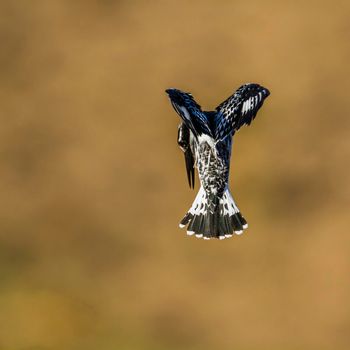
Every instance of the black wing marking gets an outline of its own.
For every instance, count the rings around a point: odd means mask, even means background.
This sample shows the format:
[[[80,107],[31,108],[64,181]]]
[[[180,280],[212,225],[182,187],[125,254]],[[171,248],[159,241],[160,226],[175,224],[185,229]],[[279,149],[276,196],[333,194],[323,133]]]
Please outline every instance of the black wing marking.
[[[202,111],[200,105],[198,105],[191,94],[182,92],[182,91],[175,89],[167,89],[166,91],[168,94],[175,111],[179,114],[183,121],[186,125],[192,132],[196,138],[203,133],[212,136],[212,133],[209,127],[208,122],[206,115]]]
[[[190,188],[194,188],[195,180],[195,175],[194,164],[195,162],[190,143],[190,129],[183,123],[182,122],[179,126],[178,131],[178,141],[177,139],[178,144],[184,153],[185,158],[186,170],[189,184]]]
[[[239,130],[241,126],[245,124],[249,125],[255,117],[258,111],[263,104],[264,101],[270,94],[269,90],[257,84],[245,84],[238,89],[235,93],[216,108],[217,113],[215,119],[215,123],[216,127],[215,132],[215,136],[216,140],[222,140],[229,135],[233,135],[234,132]]]

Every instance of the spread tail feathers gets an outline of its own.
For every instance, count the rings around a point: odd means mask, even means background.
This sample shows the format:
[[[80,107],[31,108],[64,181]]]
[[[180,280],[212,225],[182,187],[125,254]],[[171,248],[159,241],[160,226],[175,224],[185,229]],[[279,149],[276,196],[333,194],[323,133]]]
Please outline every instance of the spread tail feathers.
[[[180,228],[187,226],[187,235],[196,235],[196,237],[206,239],[217,238],[222,239],[232,237],[233,234],[240,234],[249,226],[241,214],[235,203],[229,190],[227,189],[214,210],[212,209],[211,200],[208,201],[208,198],[202,186],[201,187],[192,206],[180,223]]]

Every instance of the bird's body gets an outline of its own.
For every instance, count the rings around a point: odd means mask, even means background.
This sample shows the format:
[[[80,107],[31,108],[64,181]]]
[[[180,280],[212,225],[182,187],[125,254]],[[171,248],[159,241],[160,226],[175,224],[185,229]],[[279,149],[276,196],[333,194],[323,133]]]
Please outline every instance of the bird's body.
[[[208,136],[199,136],[198,142],[194,139],[193,144],[195,159],[201,185],[210,200],[209,202],[210,208],[214,210],[218,199],[221,198],[228,185],[230,162],[232,138],[228,137],[224,140],[216,143],[214,139]]]
[[[178,143],[185,155],[187,173],[190,187],[194,187],[194,169],[197,168],[201,186],[193,205],[180,223],[180,228],[188,225],[187,232],[190,235],[194,234],[205,239],[216,238],[221,239],[231,237],[233,233],[240,234],[248,226],[246,221],[241,214],[234,201],[229,190],[229,176],[232,141],[234,133],[244,124],[250,124],[264,100],[269,94],[268,90],[256,84],[246,84],[241,87],[230,97],[216,108],[216,111],[204,112],[189,93],[185,93],[175,89],[168,89],[167,92],[174,108],[183,120],[179,127],[178,138]]]

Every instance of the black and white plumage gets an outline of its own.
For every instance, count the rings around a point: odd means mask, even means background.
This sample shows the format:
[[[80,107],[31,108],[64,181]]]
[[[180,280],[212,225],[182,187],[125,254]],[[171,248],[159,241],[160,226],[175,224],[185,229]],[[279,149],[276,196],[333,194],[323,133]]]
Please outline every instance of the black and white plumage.
[[[184,153],[188,179],[190,187],[194,188],[194,171],[197,167],[201,186],[193,204],[180,223],[180,227],[187,227],[187,234],[206,239],[215,238],[223,239],[228,238],[234,234],[240,234],[249,226],[241,214],[233,199],[229,189],[229,174],[232,140],[235,133],[244,124],[250,125],[264,101],[270,93],[267,89],[257,84],[244,84],[235,93],[217,107],[215,111],[208,112],[202,111],[200,106],[196,102],[191,94],[175,89],[170,89],[166,91],[175,110],[180,116],[182,120],[178,130],[178,144]]]

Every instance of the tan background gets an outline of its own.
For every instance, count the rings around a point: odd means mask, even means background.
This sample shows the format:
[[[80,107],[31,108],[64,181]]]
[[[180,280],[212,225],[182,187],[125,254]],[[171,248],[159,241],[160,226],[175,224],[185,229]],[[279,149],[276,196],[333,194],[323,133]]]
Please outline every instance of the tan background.
[[[350,154],[349,117],[350,5],[349,1],[93,1],[17,1],[0,1],[0,105],[1,115],[0,138],[0,349],[11,350],[213,349],[230,350],[350,349],[350,307],[349,158]],[[196,195],[187,185],[182,155],[176,144],[178,118],[168,102],[164,90],[172,86],[192,92],[204,109],[212,109],[242,83],[251,81],[263,84],[271,90],[271,95],[250,128],[245,128],[237,136],[234,146],[231,179],[232,191],[250,226],[245,235],[226,241],[202,241],[187,237],[177,226]]]

